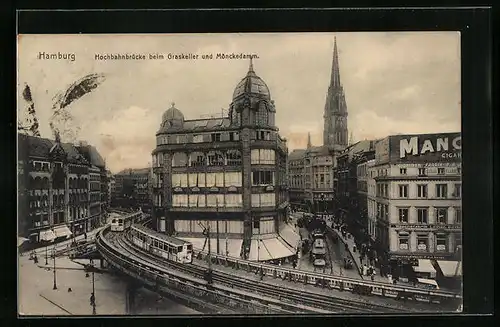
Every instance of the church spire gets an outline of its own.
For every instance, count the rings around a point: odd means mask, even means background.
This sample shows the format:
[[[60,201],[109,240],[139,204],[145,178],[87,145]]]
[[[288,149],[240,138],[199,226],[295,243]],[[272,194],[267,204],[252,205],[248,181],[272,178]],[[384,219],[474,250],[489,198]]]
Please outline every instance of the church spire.
[[[324,112],[323,144],[327,146],[330,149],[340,149],[344,148],[348,145],[349,139],[347,124],[347,108],[344,91],[340,80],[339,61],[339,52],[336,37],[334,37],[333,54],[330,83],[328,88]]]
[[[307,147],[308,149],[312,147],[311,141],[311,137],[310,132],[308,132],[308,136]]]
[[[339,63],[338,52],[336,36],[334,38],[334,46],[332,63],[331,74],[330,87],[333,88],[341,88],[340,79]]]

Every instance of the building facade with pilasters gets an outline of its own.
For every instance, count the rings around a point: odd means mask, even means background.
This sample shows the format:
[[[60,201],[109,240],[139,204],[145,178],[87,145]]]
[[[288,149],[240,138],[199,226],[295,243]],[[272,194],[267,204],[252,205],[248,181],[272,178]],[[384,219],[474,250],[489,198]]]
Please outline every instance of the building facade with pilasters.
[[[286,140],[281,137],[275,123],[275,106],[266,83],[254,73],[252,62],[248,72],[235,88],[228,115],[218,118],[186,120],[182,112],[173,105],[163,115],[160,128],[156,135],[157,146],[152,153],[153,171],[152,178],[153,200],[153,223],[160,232],[191,240],[195,247],[202,248],[205,243],[205,231],[209,230],[213,244],[210,250],[223,254],[255,260],[270,260],[295,254],[297,240],[285,236],[289,231],[284,225],[288,209],[286,172],[287,150]]]
[[[462,244],[461,173],[461,133],[442,133],[437,134],[401,135],[390,136],[378,142],[376,147],[375,162],[373,168],[376,185],[376,194],[377,236],[388,251],[390,260],[394,266],[411,265],[416,266],[423,265],[423,260],[431,260],[434,266],[448,266],[447,262],[460,262]]]

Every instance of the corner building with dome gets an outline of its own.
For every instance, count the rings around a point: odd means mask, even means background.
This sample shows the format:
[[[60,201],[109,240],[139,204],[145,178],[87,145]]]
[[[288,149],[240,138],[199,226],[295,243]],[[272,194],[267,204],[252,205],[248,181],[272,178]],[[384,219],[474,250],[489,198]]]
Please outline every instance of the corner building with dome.
[[[209,225],[212,252],[256,261],[265,261],[295,256],[300,238],[287,223],[288,200],[286,172],[288,151],[286,140],[279,135],[275,122],[276,109],[267,85],[254,71],[251,61],[248,73],[236,86],[227,117],[187,120],[174,103],[163,115],[160,128],[156,135],[157,146],[153,152],[153,224],[158,231],[191,241],[195,248],[209,250],[204,231]]]

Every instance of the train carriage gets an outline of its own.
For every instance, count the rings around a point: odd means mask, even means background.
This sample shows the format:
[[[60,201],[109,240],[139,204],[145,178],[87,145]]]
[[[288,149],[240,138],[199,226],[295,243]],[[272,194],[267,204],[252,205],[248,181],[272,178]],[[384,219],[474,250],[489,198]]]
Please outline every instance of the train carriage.
[[[115,218],[112,219],[110,225],[111,231],[118,232],[122,232],[126,230],[131,227],[134,223],[141,221],[144,217],[144,215],[142,211],[138,211],[138,212]]]
[[[192,263],[192,257],[193,247],[190,242],[185,241],[159,233],[140,225],[133,225],[130,231],[130,238],[135,245],[153,254],[175,262],[186,263]]]

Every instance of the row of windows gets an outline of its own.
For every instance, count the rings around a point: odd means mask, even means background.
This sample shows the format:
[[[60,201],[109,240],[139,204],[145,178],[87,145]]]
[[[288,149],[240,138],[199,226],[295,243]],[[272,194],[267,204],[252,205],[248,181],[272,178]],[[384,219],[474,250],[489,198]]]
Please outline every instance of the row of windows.
[[[46,162],[38,161],[32,160],[34,161],[30,161],[31,171],[39,172],[46,171],[44,172],[49,172],[51,163],[50,162]],[[52,163],[55,166],[53,167],[58,167],[62,168],[62,163],[60,162],[56,162]]]
[[[461,174],[461,167],[454,168],[450,168],[446,169],[445,167],[437,167],[437,169],[432,168],[428,168],[422,167],[423,168],[418,168],[418,176],[427,176],[428,173],[435,173],[438,175],[453,174],[458,173],[456,174]],[[408,169],[406,168],[400,168],[400,175],[407,175],[408,173]]]
[[[177,194],[173,194],[172,197],[172,207],[242,207],[242,194]]]
[[[276,232],[274,217],[263,217],[259,218],[254,216],[253,221],[253,229],[252,234],[255,235],[272,234]]]
[[[276,204],[276,197],[274,193],[264,193],[262,194],[252,194],[251,198],[252,206],[253,207],[274,207]]]
[[[377,183],[376,186],[377,187],[376,194],[377,197],[388,197],[389,195],[389,185],[386,183]]]
[[[435,198],[448,198],[448,184],[435,184]],[[428,184],[417,184],[417,198],[428,198]],[[398,184],[398,196],[401,198],[409,198],[409,184]],[[458,183],[453,186],[454,187],[451,196],[455,198],[461,198],[461,185],[462,184]]]
[[[101,197],[100,194],[90,194],[90,202],[96,203],[94,202],[100,202]]]
[[[172,197],[172,206],[175,207],[242,207],[242,194],[174,194]],[[276,204],[276,197],[274,193],[264,193],[262,194],[252,194],[252,207],[274,207]],[[159,202],[162,198],[158,198]]]
[[[274,178],[274,172],[272,171],[252,171],[252,184],[253,186],[266,185],[275,185]]]
[[[42,196],[31,196],[29,202],[30,208],[47,208],[49,205],[48,196],[44,195]],[[80,194],[69,194],[69,204],[71,205],[77,202],[83,202],[87,201],[87,193]],[[51,206],[56,207],[64,205],[64,195],[53,195],[53,202]],[[101,196],[98,193],[97,197]]]
[[[411,242],[410,242],[412,235],[406,232],[401,232],[398,236],[398,246],[399,250],[406,251],[412,251],[425,252],[430,251],[429,244],[430,246],[430,237],[428,233],[416,233],[416,249],[411,249]],[[454,248],[450,249],[449,243],[449,238],[448,234],[442,233],[431,233],[432,237],[434,240],[434,251],[439,252],[454,252],[458,250],[462,245],[462,238],[461,234],[454,234]]]
[[[251,152],[251,164],[275,164],[275,151],[270,149],[252,149]]]
[[[203,233],[204,229],[209,225],[210,229],[210,232],[214,234],[217,233],[217,221],[185,220],[175,220],[174,227],[176,232],[193,233]],[[219,233],[226,233],[243,234],[244,230],[244,225],[243,221],[234,221],[218,220],[218,227]]]
[[[440,167],[435,168],[419,167],[421,168],[416,168],[415,173],[419,176],[426,176],[430,174],[434,175],[434,174],[438,175],[455,174],[461,174],[461,167],[450,167],[452,168]],[[388,169],[376,169],[378,170],[372,169],[369,174],[371,178],[387,176],[388,174]],[[413,171],[413,168],[406,168],[404,167],[399,169],[399,175],[406,176],[408,175],[409,169]],[[360,171],[358,166],[358,176],[362,176]]]
[[[172,174],[172,188],[179,187],[227,187],[231,186],[240,187],[242,186],[242,172],[222,172],[218,173],[196,173]],[[158,179],[159,186],[162,184],[160,179]]]
[[[193,152],[189,154],[181,152],[174,153],[172,157],[172,167],[181,167],[218,166],[241,166],[242,162],[241,152],[238,150],[229,150],[225,152],[221,151],[211,151],[206,154],[202,152]],[[162,154],[158,154],[158,159],[154,159],[153,166],[160,166],[163,158]],[[153,158],[157,158],[154,155]]]
[[[197,143],[210,142],[233,141],[237,141],[240,139],[239,132],[215,132],[211,133],[187,134],[173,135],[159,136],[157,139],[157,145],[168,144],[176,144]]]
[[[190,134],[168,135],[161,136],[157,137],[157,145],[170,144],[176,144],[199,143],[217,142],[236,141],[240,141],[240,136],[239,132],[233,131],[231,132],[218,132],[204,133]],[[252,130],[250,135],[251,139],[262,140],[275,140],[277,136],[275,132],[260,130]]]
[[[410,217],[410,208],[398,208],[398,218],[400,223],[406,223],[416,221],[416,223],[425,224],[429,224],[429,208],[416,208],[416,219],[412,219],[415,217]],[[437,224],[446,224],[450,223],[448,211],[449,213],[448,207],[435,207],[435,220]],[[454,212],[453,223],[458,224],[462,224],[462,212],[461,208],[455,208]]]
[[[273,112],[269,112],[266,107],[265,103],[261,102],[260,106],[258,111],[250,110],[249,113],[249,124],[253,125],[254,124],[261,126],[275,126],[275,115]],[[241,112],[239,112],[232,107],[230,110],[230,115],[232,124],[239,126],[242,122]]]

